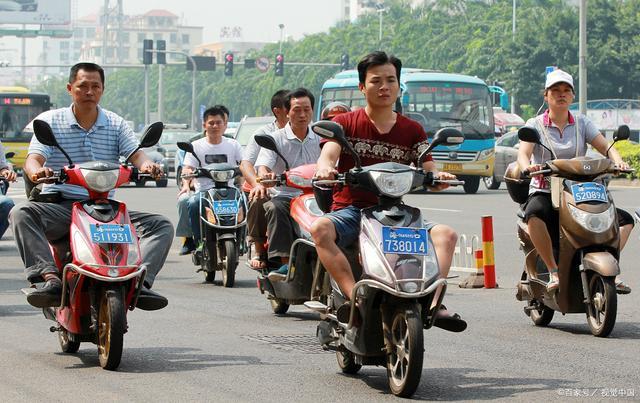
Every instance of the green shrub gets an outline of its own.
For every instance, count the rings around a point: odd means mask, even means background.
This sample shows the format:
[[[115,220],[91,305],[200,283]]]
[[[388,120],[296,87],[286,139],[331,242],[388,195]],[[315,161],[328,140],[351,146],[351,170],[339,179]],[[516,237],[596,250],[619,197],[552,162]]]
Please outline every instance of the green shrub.
[[[625,140],[626,141],[617,142],[614,146],[621,156],[623,160],[629,164],[631,168],[635,169],[634,173],[630,174],[630,178],[634,179],[640,176],[640,144],[635,144]]]

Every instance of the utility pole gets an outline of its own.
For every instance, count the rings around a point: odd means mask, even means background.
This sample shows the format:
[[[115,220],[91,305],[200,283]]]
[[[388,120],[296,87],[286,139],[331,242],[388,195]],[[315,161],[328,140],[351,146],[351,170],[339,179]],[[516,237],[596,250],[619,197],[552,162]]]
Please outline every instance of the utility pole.
[[[579,110],[581,114],[586,115],[587,97],[587,68],[586,64],[587,50],[587,35],[586,28],[587,6],[586,0],[580,0],[579,17],[579,93]]]
[[[102,64],[107,64],[107,42],[108,30],[109,8],[109,0],[104,0],[103,21],[103,32],[102,55]]]
[[[512,24],[512,40],[515,44],[516,28],[516,0],[513,0]],[[511,100],[511,113],[515,114],[515,105],[516,101],[515,94],[515,85],[514,85],[511,92],[512,93]],[[515,84],[515,72],[512,68],[512,77],[514,81],[513,81]]]

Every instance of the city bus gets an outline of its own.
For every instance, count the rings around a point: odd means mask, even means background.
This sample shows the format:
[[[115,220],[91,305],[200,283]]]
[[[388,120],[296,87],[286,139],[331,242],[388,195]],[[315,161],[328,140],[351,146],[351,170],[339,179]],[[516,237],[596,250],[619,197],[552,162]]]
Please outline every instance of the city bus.
[[[464,132],[465,140],[461,145],[448,147],[444,146],[437,147],[431,152],[438,169],[452,173],[465,180],[464,192],[472,194],[477,192],[481,178],[493,176],[494,158],[495,130],[491,96],[487,84],[477,77],[404,67],[401,72],[401,94],[396,103],[396,110],[421,124],[430,137],[441,127],[454,127]],[[358,73],[355,69],[338,73],[324,83],[318,102],[316,121],[320,112],[329,102],[338,101],[346,103],[354,110],[366,104],[363,94],[358,89]]]
[[[39,114],[51,108],[50,98],[48,94],[31,92],[27,88],[21,87],[0,87],[0,139],[6,152],[12,151],[16,154],[12,159],[15,168],[22,169],[26,156],[29,143],[33,134],[31,131],[25,131],[25,126]]]

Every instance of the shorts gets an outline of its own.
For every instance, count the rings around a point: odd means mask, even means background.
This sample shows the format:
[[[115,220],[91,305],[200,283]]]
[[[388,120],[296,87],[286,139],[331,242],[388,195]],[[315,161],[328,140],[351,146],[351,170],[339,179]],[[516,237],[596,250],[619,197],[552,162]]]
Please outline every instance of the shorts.
[[[357,241],[360,233],[361,209],[353,206],[349,206],[338,210],[333,211],[324,215],[327,218],[333,222],[336,233],[336,244],[340,247],[344,248],[348,247]],[[423,225],[429,232],[437,223],[429,221],[424,221]]]

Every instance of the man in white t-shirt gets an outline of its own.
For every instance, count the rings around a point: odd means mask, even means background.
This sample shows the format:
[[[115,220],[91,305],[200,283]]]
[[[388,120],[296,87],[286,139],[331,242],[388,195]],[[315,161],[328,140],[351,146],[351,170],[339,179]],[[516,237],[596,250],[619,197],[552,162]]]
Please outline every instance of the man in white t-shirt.
[[[238,165],[242,159],[242,148],[236,140],[224,137],[223,134],[227,127],[228,109],[222,105],[216,105],[204,111],[203,124],[205,132],[205,137],[192,143],[196,155],[201,162],[203,166],[214,163],[228,163],[232,165]],[[208,178],[195,178],[195,192],[187,198],[183,195],[189,195],[189,183],[186,179],[182,181],[182,186],[178,195],[178,206],[179,216],[183,216],[184,204],[186,204],[192,231],[194,244],[193,250],[200,240],[199,209],[199,193],[208,189],[213,186],[213,181]],[[182,173],[186,175],[200,167],[198,160],[188,152],[185,156]]]

